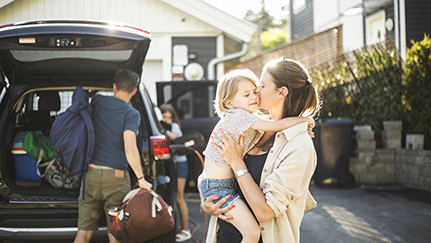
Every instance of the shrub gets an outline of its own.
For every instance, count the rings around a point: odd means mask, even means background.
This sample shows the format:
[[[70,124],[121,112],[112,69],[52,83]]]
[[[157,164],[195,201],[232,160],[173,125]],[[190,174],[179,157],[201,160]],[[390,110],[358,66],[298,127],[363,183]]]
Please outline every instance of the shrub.
[[[431,149],[431,130],[429,124],[431,120],[431,41],[430,37],[425,35],[423,40],[419,42],[412,42],[412,47],[407,52],[407,57],[406,64],[407,74],[405,78],[405,111],[406,119],[408,123],[407,130],[408,133],[417,133],[424,134],[425,139],[424,144],[426,149]]]
[[[378,147],[382,147],[382,139],[383,121],[402,119],[402,67],[397,60],[397,52],[393,50],[374,50],[355,53],[353,62],[343,61],[327,69],[312,73],[313,80],[319,84],[322,95],[323,105],[320,115],[321,118],[338,117],[349,117],[363,125],[370,125],[375,133],[376,142]]]

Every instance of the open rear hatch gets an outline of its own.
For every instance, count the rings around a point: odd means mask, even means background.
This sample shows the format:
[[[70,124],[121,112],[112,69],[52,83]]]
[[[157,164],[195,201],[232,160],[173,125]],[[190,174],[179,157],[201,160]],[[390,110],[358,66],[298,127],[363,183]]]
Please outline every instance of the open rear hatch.
[[[0,28],[0,64],[9,81],[15,84],[20,83],[32,82],[32,78],[47,76],[52,77],[66,77],[70,78],[77,77],[112,77],[116,71],[122,68],[127,68],[141,74],[143,65],[150,43],[150,32],[133,26],[113,24],[104,22],[86,21],[35,21],[15,24]]]
[[[61,96],[65,87],[71,87],[71,92],[75,86],[99,87],[103,90],[112,86],[112,78],[119,69],[126,68],[141,74],[143,65],[150,43],[150,32],[131,26],[91,21],[36,21],[21,23],[0,27],[0,86],[3,90],[0,96],[0,142],[1,146],[0,175],[0,192],[9,202],[24,203],[34,202],[39,203],[49,198],[50,202],[70,203],[75,201],[80,190],[56,190],[34,174],[36,168],[22,149],[22,137],[24,131],[31,130],[26,124],[30,113],[37,114],[46,113],[51,123],[60,110],[60,106],[48,101],[50,108],[43,110],[40,103],[43,94],[55,93],[55,97]],[[23,184],[19,177],[28,177],[28,173],[33,175],[28,184]],[[29,163],[35,168],[28,168]],[[61,97],[61,100],[70,98]],[[50,125],[45,129],[49,131]],[[42,129],[36,129],[44,133]]]

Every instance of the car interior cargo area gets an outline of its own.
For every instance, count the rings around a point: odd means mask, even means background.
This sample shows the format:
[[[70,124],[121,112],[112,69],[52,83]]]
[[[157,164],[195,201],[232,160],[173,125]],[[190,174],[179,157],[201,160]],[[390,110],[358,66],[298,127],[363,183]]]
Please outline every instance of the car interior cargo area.
[[[27,153],[31,144],[26,136],[29,132],[33,132],[36,136],[36,141],[40,144],[42,138],[49,140],[51,127],[57,116],[66,110],[72,103],[72,98],[74,87],[70,87],[72,88],[59,90],[45,89],[46,90],[37,89],[28,91],[14,101],[13,108],[7,117],[7,123],[4,127],[2,143],[2,147],[8,152],[3,154],[7,157],[2,160],[1,166],[2,178],[10,188],[17,192],[22,192],[23,194],[54,193],[58,195],[59,189],[54,186],[51,181],[47,180],[46,175],[51,166],[59,166],[57,160],[47,166],[49,161],[36,157],[32,154]],[[72,194],[77,196],[79,192],[79,187],[75,188],[60,188],[67,194]],[[105,90],[99,91],[92,89],[90,98],[96,93],[106,95],[111,95],[114,92]]]

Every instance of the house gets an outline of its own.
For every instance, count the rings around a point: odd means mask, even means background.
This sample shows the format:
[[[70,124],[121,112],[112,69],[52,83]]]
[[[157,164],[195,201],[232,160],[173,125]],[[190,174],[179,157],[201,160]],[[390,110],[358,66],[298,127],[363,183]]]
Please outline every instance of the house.
[[[337,26],[342,25],[343,47],[345,52],[351,51],[369,45],[382,41],[388,36],[392,37],[404,60],[406,53],[406,48],[411,46],[411,40],[418,41],[422,40],[425,34],[431,34],[431,2],[426,0],[327,0],[323,1],[319,0],[291,0],[289,5],[290,9],[290,13],[289,25],[291,41],[296,41],[312,34],[320,32]]]
[[[150,30],[152,34],[152,42],[145,62],[142,80],[147,87],[154,101],[156,100],[156,81],[215,79],[223,76],[225,61],[238,58],[245,53],[247,46],[256,29],[255,25],[232,16],[206,3],[202,0],[93,0],[89,1],[81,0],[0,0],[0,25],[17,22],[42,19],[85,19],[109,21],[137,26]]]

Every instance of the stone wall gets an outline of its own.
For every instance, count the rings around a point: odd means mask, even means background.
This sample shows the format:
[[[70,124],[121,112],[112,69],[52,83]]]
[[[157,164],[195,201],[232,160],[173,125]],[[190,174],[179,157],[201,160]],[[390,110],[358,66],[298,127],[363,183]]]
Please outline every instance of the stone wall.
[[[431,192],[431,150],[424,150],[420,149],[414,150],[406,149],[402,149],[397,151],[397,155],[395,160],[396,174],[396,178],[398,183],[405,185],[412,188],[416,188],[426,190]]]
[[[350,159],[350,171],[355,177],[357,184],[382,184],[399,183],[412,188],[425,190],[431,192],[431,150],[423,150],[423,135],[412,134],[408,134],[406,140],[406,148],[401,148],[401,141],[402,137],[401,133],[402,123],[399,121],[389,121],[384,122],[383,141],[384,149],[377,149],[373,131],[370,126],[355,126],[354,131],[356,135],[355,157]]]

